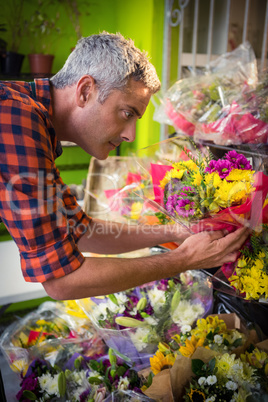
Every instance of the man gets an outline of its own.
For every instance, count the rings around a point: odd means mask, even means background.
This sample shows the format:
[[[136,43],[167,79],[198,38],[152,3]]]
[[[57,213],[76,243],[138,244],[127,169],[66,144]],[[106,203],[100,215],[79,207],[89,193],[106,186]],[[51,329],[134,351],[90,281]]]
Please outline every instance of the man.
[[[63,67],[51,80],[35,80],[35,83],[11,82],[2,83],[0,87],[0,161],[1,165],[0,196],[0,216],[19,247],[22,271],[26,281],[41,281],[48,294],[55,299],[74,299],[112,293],[162,278],[170,277],[189,269],[211,268],[236,259],[237,252],[248,236],[246,228],[227,235],[221,231],[201,233],[191,236],[179,226],[136,227],[92,219],[85,214],[62,181],[54,160],[60,153],[59,141],[72,141],[82,147],[85,151],[99,159],[105,159],[122,141],[134,141],[137,120],[143,116],[152,94],[159,90],[160,83],[154,68],[148,60],[145,54],[136,48],[131,40],[126,40],[123,36],[104,33],[80,40]],[[169,241],[176,241],[182,244],[176,251],[149,257],[131,259],[107,258],[84,258],[82,252],[88,251],[102,254],[121,253],[155,245]]]

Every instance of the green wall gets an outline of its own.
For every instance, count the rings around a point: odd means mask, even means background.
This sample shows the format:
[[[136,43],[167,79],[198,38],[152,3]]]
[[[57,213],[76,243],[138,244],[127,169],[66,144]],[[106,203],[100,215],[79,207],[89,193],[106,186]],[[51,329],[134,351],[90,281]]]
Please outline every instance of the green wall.
[[[159,77],[161,80],[162,66],[163,32],[164,12],[164,0],[121,0],[78,0],[82,13],[80,19],[82,35],[87,36],[105,30],[112,33],[120,32],[125,36],[133,39],[137,47],[147,52],[152,62],[155,66]],[[66,0],[42,0],[46,6],[43,10],[49,17],[49,21],[54,20],[56,29],[60,28],[60,32],[53,31],[40,37],[40,49],[55,54],[52,71],[55,74],[63,65],[71,50],[75,45],[77,40],[74,29],[66,12]],[[90,159],[79,147],[64,148],[63,154],[57,161],[63,180],[69,184],[73,183],[80,184],[87,171],[86,167]],[[159,123],[153,121],[154,106],[151,101],[142,119],[137,122],[137,132],[136,141],[131,144],[122,144],[120,151],[122,155],[129,155],[136,150],[159,141],[160,129]],[[22,20],[26,20],[38,9],[42,12],[42,8],[38,7],[40,0],[10,0],[5,3],[2,11],[3,15],[9,10],[11,4],[24,1]],[[19,52],[26,55],[22,67],[22,73],[29,73],[30,69],[27,55],[33,50],[31,43],[36,42],[36,36],[31,37],[24,32],[20,43]],[[4,39],[9,39],[9,32],[0,34]],[[46,46],[41,46],[44,42]]]

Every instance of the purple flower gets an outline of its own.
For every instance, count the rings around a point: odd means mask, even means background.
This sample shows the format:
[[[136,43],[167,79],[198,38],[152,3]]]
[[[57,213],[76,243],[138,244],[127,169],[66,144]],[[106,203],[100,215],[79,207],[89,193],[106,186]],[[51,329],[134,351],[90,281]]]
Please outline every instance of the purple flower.
[[[176,194],[172,195],[171,194],[168,198],[165,206],[166,206],[167,211],[173,215],[175,214],[175,208],[177,203],[178,197],[178,195]]]
[[[209,166],[205,168],[205,172],[210,173],[216,172],[217,170],[217,162],[216,160],[212,160],[209,162]]]
[[[168,281],[167,279],[164,279],[160,280],[160,281],[157,286],[157,289],[160,290],[166,291],[168,287]]]
[[[244,170],[252,170],[252,167],[250,163],[244,155],[240,154],[233,150],[231,151],[229,151],[225,156],[226,160],[230,161],[232,165],[233,168]]]
[[[80,402],[86,402],[88,399],[88,397],[90,393],[90,389],[88,389],[84,391],[79,397]]]
[[[230,161],[228,160],[220,159],[216,161],[214,160],[210,161],[209,165],[210,166],[205,169],[207,173],[217,172],[222,179],[229,175],[230,172],[232,168],[232,165]]]
[[[189,216],[193,216],[195,212],[194,209],[194,202],[193,202],[188,199],[182,199],[180,200],[179,200],[175,209],[178,214],[179,215],[188,218]]]
[[[21,388],[19,392],[17,393],[16,398],[20,401],[22,402],[27,400],[27,399],[23,397],[23,392],[26,390],[30,391],[36,394],[36,393],[39,394],[39,385],[38,380],[35,373],[31,373],[27,378],[24,378],[20,385],[21,385]]]

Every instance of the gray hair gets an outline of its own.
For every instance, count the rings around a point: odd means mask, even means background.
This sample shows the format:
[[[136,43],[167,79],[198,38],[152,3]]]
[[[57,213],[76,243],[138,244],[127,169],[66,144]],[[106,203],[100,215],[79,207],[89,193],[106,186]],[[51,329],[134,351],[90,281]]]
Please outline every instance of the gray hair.
[[[93,77],[99,90],[98,102],[103,103],[114,89],[123,91],[131,77],[136,81],[141,81],[150,91],[153,94],[160,90],[161,84],[156,72],[155,68],[150,62],[146,53],[135,47],[134,42],[130,39],[126,39],[120,34],[111,34],[104,31],[102,33],[82,38],[78,42],[74,50],[69,56],[61,70],[55,75],[51,79],[52,84],[59,89],[72,85],[78,82],[83,75],[89,75]]]

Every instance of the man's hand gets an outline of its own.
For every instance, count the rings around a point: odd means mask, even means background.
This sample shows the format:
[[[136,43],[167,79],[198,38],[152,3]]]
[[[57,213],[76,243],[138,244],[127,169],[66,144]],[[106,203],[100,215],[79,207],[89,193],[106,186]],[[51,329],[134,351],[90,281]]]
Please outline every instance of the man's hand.
[[[249,229],[244,227],[224,236],[224,231],[201,232],[191,236],[183,242],[181,246],[172,253],[179,253],[178,258],[183,258],[188,269],[205,269],[220,266],[228,262],[234,262],[237,258],[239,254],[239,250],[246,240],[249,235]]]

